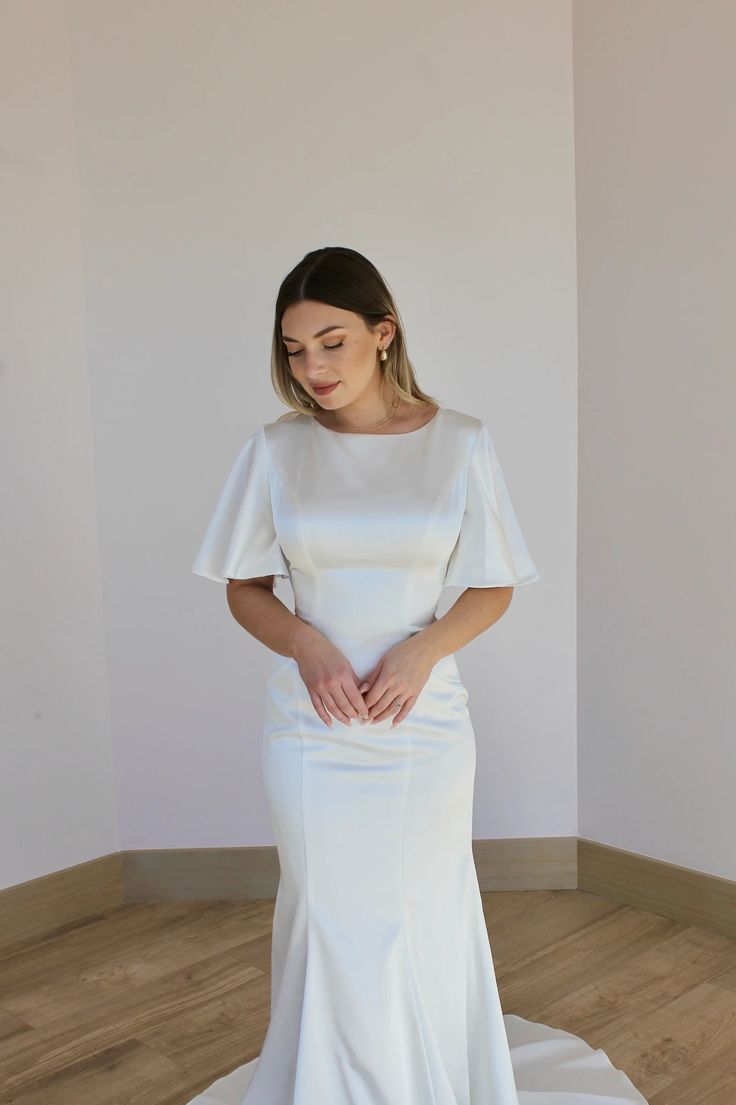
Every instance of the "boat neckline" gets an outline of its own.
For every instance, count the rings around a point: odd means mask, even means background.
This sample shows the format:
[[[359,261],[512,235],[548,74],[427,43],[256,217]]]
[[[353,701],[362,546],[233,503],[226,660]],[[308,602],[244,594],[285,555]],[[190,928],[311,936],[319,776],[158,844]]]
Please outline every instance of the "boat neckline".
[[[342,431],[331,429],[323,425],[312,415],[308,415],[313,424],[323,431],[336,436],[368,438],[388,438],[408,437],[418,434],[432,426],[438,419],[440,414],[445,408],[439,405],[434,415],[427,422],[413,430],[399,432],[381,434],[373,432]]]

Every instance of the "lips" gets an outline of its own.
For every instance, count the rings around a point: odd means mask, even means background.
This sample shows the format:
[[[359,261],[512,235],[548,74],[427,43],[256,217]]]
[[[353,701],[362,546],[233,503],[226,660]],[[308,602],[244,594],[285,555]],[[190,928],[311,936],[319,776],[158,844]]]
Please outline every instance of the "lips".
[[[335,383],[323,386],[313,385],[313,389],[318,395],[322,395],[330,393],[333,389],[337,387],[339,381],[336,381]]]

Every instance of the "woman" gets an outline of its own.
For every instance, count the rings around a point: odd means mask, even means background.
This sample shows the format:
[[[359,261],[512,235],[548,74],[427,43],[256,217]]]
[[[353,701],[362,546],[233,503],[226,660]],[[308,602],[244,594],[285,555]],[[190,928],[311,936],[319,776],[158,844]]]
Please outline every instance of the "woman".
[[[472,851],[475,737],[454,652],[503,615],[515,587],[539,579],[522,536],[488,428],[477,417],[437,405],[417,384],[395,302],[376,268],[351,249],[327,248],[309,253],[285,279],[277,297],[272,358],[273,388],[292,411],[252,433],[236,457],[191,570],[226,585],[230,610],[246,629],[281,657],[267,683],[262,765],[281,869],[273,923],[270,1024],[259,1056],[220,1079],[194,1100],[201,1105],[555,1105],[573,1091],[576,1105],[617,1105],[645,1101],[605,1054],[564,1031],[502,1013]],[[451,585],[467,588],[444,618],[434,616],[442,588]],[[290,578],[295,596],[294,615],[272,592],[274,576]]]

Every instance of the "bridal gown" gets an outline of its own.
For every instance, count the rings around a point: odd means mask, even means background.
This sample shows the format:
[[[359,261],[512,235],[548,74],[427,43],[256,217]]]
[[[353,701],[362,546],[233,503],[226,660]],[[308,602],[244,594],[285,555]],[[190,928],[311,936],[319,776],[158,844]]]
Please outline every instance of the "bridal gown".
[[[266,683],[262,771],[281,869],[272,929],[270,1020],[260,1055],[217,1080],[188,1105],[647,1105],[626,1075],[606,1055],[565,1030],[502,1012],[472,850],[472,814],[476,749],[465,689],[453,653],[437,661],[411,710],[400,723],[323,722],[315,710],[294,659],[280,655]],[[441,406],[427,424],[405,433],[351,433],[328,429],[309,415],[293,412],[262,426],[245,441],[234,459],[191,571],[214,581],[272,575],[290,579],[298,616],[319,630],[347,656],[360,681],[389,648],[432,623],[443,587],[519,586],[539,579],[523,538],[489,430],[474,416]]]

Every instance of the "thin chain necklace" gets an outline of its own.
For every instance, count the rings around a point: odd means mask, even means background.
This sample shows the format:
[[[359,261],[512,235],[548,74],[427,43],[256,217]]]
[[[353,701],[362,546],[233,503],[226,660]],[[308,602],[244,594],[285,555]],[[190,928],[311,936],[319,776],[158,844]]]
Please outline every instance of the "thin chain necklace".
[[[359,431],[342,431],[345,432],[369,432],[383,425],[394,417],[399,403],[399,395],[397,393],[393,402],[391,412],[384,418],[378,422]]]
[[[392,408],[390,414],[380,421],[371,426],[367,427],[367,430],[370,431],[379,427],[394,417],[399,403],[399,397],[397,393],[392,404]]]

